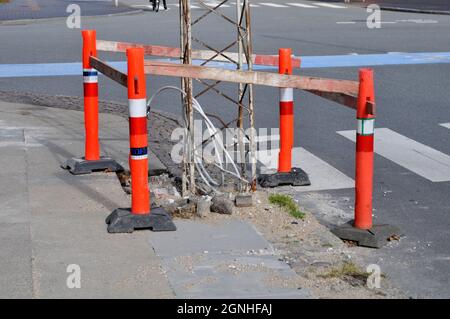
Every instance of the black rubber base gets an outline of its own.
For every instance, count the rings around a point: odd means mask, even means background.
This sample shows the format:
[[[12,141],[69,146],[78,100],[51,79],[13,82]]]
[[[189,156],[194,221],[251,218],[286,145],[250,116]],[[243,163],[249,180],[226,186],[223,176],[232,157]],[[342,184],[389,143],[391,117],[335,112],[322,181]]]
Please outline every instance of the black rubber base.
[[[140,215],[132,214],[130,208],[119,208],[113,211],[106,219],[107,229],[108,233],[131,233],[135,230],[144,229],[149,229],[153,231],[175,231],[176,227],[168,213],[162,207],[152,207],[150,214]]]
[[[67,160],[61,167],[69,170],[72,174],[76,175],[85,174],[89,174],[95,171],[100,171],[115,172],[122,171],[125,169],[114,160],[110,158],[106,157],[102,157],[98,160],[86,160],[83,158],[72,158]]]
[[[286,173],[282,173],[278,172],[273,174],[263,174],[259,175],[258,180],[259,185],[264,188],[274,187],[286,185],[299,186],[307,186],[311,185],[311,183],[307,174],[307,173],[300,168],[292,168],[291,172]]]
[[[342,225],[335,228],[331,230],[333,234],[340,238],[344,240],[348,240],[356,242],[360,246],[375,248],[380,248],[387,243],[389,238],[395,235],[400,236],[401,234],[400,229],[394,226],[385,224],[386,225],[374,225],[371,229],[367,230],[358,229],[353,226],[353,221]]]

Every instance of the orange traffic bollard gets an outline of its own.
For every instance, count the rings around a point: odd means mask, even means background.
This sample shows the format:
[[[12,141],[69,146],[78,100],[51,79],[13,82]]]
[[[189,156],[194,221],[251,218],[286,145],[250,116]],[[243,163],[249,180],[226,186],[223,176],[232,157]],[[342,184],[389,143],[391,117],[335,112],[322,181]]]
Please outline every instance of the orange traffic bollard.
[[[369,69],[361,69],[359,75],[360,79],[359,94],[357,104],[357,119],[355,177],[355,217],[354,226],[360,229],[370,229],[372,226],[372,203],[373,181],[374,139],[374,128],[375,116],[374,108],[375,102],[373,76],[373,70]]]
[[[130,143],[130,159],[131,179],[132,201],[131,212],[134,214],[147,214],[150,210],[148,180],[148,148],[146,106],[146,86],[143,61],[144,59],[144,54],[143,50],[127,50],[128,66],[128,81],[129,121]]]
[[[96,30],[86,30],[82,32],[83,44],[82,55],[83,77],[84,99],[84,114],[86,135],[85,138],[85,160],[98,160],[100,157],[100,149],[98,137],[98,73],[96,69],[90,67],[90,56],[97,57],[96,46]]]
[[[372,219],[373,183],[374,167],[373,163],[374,159],[374,138],[375,104],[373,69],[361,69],[359,73],[359,91],[358,95],[356,116],[357,120],[356,143],[355,178],[355,199],[354,220],[348,223],[335,228],[331,231],[340,238],[356,242],[361,246],[379,248],[385,244],[389,238],[395,235],[400,235],[400,231],[397,227],[386,224],[380,225],[372,225]]]
[[[176,230],[176,228],[167,212],[161,207],[154,207],[150,208],[150,195],[148,183],[148,151],[146,89],[146,84],[144,70],[144,50],[141,48],[130,48],[126,50],[128,72],[127,79],[129,110],[129,117],[130,151],[129,159],[131,174],[131,209],[123,208],[115,209],[106,220],[108,227],[108,232],[113,233],[118,233],[131,232],[137,229],[151,229],[154,231],[171,231]]]
[[[279,111],[280,143],[280,149],[278,159],[278,169],[276,174],[260,174],[258,181],[262,187],[275,187],[283,185],[302,186],[306,186],[311,184],[308,175],[300,168],[292,167],[292,150],[294,143],[294,113],[293,88],[279,88]],[[279,74],[292,75],[292,70],[293,66],[292,59],[292,50],[289,48],[279,48]]]
[[[82,37],[83,41],[82,56],[83,79],[84,101],[85,140],[85,157],[80,159],[75,158],[69,159],[62,167],[70,170],[74,175],[91,173],[94,171],[105,171],[109,172],[122,171],[123,167],[109,157],[100,157],[99,131],[98,100],[98,73],[96,69],[91,67],[90,61],[90,57],[96,57],[96,30],[82,30]]]
[[[280,148],[278,166],[278,172],[290,172],[292,167],[292,150],[294,139],[294,113],[293,90],[292,88],[280,88],[280,98],[279,107],[280,115],[279,119],[280,121],[279,125],[280,131]],[[292,66],[291,49],[283,49],[279,49],[279,74],[292,75]]]

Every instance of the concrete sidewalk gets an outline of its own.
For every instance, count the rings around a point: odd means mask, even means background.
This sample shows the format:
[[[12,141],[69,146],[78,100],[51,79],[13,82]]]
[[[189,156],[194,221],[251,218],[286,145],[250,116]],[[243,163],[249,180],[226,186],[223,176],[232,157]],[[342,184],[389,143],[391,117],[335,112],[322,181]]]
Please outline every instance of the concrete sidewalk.
[[[59,167],[67,158],[82,155],[84,147],[83,112],[13,103],[0,102],[0,223],[0,298],[166,298],[225,297],[310,298],[309,291],[300,287],[288,287],[285,282],[292,282],[296,275],[290,267],[281,262],[271,246],[252,225],[237,219],[211,226],[200,221],[176,221],[178,232],[156,233],[148,231],[137,231],[131,234],[107,234],[105,218],[116,207],[130,207],[130,198],[122,188],[114,173],[95,173],[90,175],[74,176]],[[115,159],[124,167],[128,167],[128,122],[123,117],[101,113],[100,118],[100,135],[102,155],[107,155]],[[81,268],[81,288],[69,289],[66,283],[69,275],[66,268],[73,263]],[[158,160],[151,154],[149,161],[153,163]],[[237,268],[242,270],[235,274]]]
[[[83,155],[83,116],[82,112],[0,102],[0,160],[1,170],[0,201],[2,205],[0,213],[0,270],[0,298],[7,298],[101,298],[119,297],[170,298],[174,295],[162,270],[160,260],[149,246],[144,232],[137,232],[131,236],[123,235],[109,235],[106,231],[105,218],[114,208],[130,206],[130,198],[123,190],[114,173],[99,173],[83,176],[74,176],[59,167],[67,157]],[[107,114],[100,114],[102,153],[111,156],[127,168],[128,124],[123,118]],[[81,289],[69,289],[65,283],[69,274],[65,271],[70,263],[81,267]]]

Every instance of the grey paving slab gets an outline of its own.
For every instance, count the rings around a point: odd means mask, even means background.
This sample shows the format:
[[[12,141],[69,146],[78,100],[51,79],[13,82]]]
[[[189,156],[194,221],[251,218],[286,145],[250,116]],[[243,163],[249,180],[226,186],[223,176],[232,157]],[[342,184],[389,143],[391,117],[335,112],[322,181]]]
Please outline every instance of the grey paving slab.
[[[163,259],[163,265],[166,270],[172,286],[178,298],[273,298],[311,298],[309,291],[295,284],[296,275],[292,269],[273,255],[259,256],[246,256],[231,254],[211,254],[207,253]]]
[[[157,233],[150,233],[149,238],[150,244],[155,250],[158,255],[163,257],[180,256],[190,254],[201,253],[205,251],[212,253],[237,252],[241,252],[245,253],[252,250],[262,250],[268,253],[273,253],[273,248],[270,243],[259,234],[252,225],[244,221],[237,220],[223,221],[217,224],[205,223],[196,221],[182,220],[177,220],[175,223],[177,227],[177,232]]]
[[[146,232],[136,232],[132,234],[107,234],[105,219],[114,208],[130,206],[130,197],[123,191],[115,173],[96,173],[84,176],[74,176],[59,167],[62,161],[74,154],[80,154],[84,150],[83,131],[83,114],[79,112],[29,106],[2,102],[0,112],[0,168],[0,202],[4,208],[0,212],[0,297],[10,298],[170,298],[175,295],[162,268],[160,258],[148,247]],[[124,118],[108,115],[101,119],[104,137],[111,133],[102,143],[108,151],[123,158],[127,163],[128,153],[128,123]],[[70,289],[67,285],[67,267],[73,263],[81,268],[81,288]]]
[[[162,269],[160,260],[153,251],[148,249],[145,234],[141,233],[112,235],[107,233],[104,218],[107,214],[95,214],[77,211],[71,212],[66,210],[63,214],[48,212],[34,212],[32,226],[34,235],[33,240],[35,258],[34,262],[35,290],[35,298],[169,298],[174,296]],[[67,267],[72,264],[79,265],[81,272],[81,289],[69,289],[66,284],[68,275]]]
[[[311,298],[309,291],[297,286],[295,281],[296,275],[294,271],[279,259],[270,243],[262,237],[252,225],[244,221],[232,219],[218,223],[185,220],[176,221],[177,231],[164,233],[151,233],[148,240],[158,256],[162,257],[163,267],[178,298]]]
[[[32,298],[32,268],[30,230],[30,224],[25,222],[19,223],[6,223],[0,222],[0,284],[0,298]]]

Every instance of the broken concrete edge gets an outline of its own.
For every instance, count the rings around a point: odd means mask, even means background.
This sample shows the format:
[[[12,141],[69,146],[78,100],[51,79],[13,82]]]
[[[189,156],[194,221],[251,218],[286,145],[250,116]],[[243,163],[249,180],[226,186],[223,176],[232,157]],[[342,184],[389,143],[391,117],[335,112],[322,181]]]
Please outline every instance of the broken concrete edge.
[[[232,215],[235,211],[235,206],[232,200],[225,194],[216,194],[211,200],[212,204],[210,208],[211,212],[215,213]]]
[[[98,160],[85,160],[83,156],[83,158],[70,158],[63,164],[60,166],[64,169],[67,169],[72,175],[90,174],[94,172],[104,171],[105,172],[123,172],[124,168],[118,163],[114,160],[108,157],[102,157]]]
[[[107,229],[108,233],[131,233],[135,230],[149,229],[155,232],[166,231],[176,231],[176,227],[168,213],[162,207],[152,207],[150,212],[147,214],[132,214],[130,208],[119,208],[113,211],[106,219]]]
[[[311,185],[308,174],[300,168],[294,168],[289,172],[277,172],[273,174],[260,174],[258,178],[258,182],[261,187],[266,188],[270,188],[287,185],[296,186],[307,186]]]
[[[349,221],[349,222],[331,229],[331,232],[338,237],[343,240],[347,240],[356,242],[360,246],[372,248],[380,248],[388,243],[388,239],[394,236],[399,236],[403,235],[398,227],[391,225],[385,224],[377,225],[373,225],[371,229],[364,230],[354,227],[354,221]]]
[[[252,194],[244,194],[240,193],[235,196],[235,206],[238,207],[249,207],[253,206],[254,203],[252,202],[254,201],[253,196]]]

